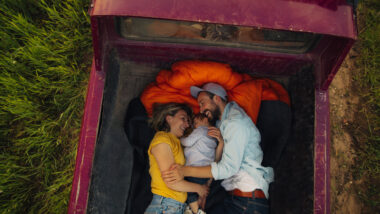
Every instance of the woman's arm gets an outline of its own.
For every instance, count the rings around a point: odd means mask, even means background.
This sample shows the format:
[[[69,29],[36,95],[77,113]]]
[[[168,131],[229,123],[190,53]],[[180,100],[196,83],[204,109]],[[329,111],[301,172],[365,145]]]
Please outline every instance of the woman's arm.
[[[160,143],[151,148],[151,152],[155,158],[158,164],[161,173],[169,169],[171,165],[175,164],[175,162],[172,151],[169,145],[165,143]],[[179,182],[173,183],[168,182],[164,181],[168,188],[178,191],[185,192],[196,192],[202,197],[208,194],[208,187],[205,185],[201,185],[183,180],[177,181]]]

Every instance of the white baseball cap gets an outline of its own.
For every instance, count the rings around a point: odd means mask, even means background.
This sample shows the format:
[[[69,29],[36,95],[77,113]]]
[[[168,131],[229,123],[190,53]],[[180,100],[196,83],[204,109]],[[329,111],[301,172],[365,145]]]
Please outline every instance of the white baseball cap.
[[[227,95],[226,91],[223,87],[218,84],[210,82],[202,86],[204,87],[200,88],[196,86],[191,86],[190,89],[191,95],[195,98],[197,98],[198,94],[203,91],[206,91],[212,93],[212,94],[220,96],[223,100],[227,101]]]

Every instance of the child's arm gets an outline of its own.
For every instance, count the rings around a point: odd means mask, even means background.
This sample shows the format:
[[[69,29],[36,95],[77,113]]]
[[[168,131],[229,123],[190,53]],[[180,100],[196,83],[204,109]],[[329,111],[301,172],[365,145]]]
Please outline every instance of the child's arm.
[[[221,140],[219,142],[215,152],[215,162],[219,162],[222,156],[224,144],[224,141],[222,137]]]
[[[224,141],[219,129],[215,127],[209,127],[208,131],[208,135],[217,139],[218,141],[218,145],[215,152],[215,161],[218,162],[220,161],[223,151],[224,143]]]

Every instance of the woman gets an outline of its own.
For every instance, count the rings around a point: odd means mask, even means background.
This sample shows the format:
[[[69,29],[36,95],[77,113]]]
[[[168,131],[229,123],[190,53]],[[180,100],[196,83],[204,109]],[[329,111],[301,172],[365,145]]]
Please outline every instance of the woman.
[[[185,160],[183,150],[181,146],[179,138],[183,136],[185,131],[189,126],[189,115],[191,115],[191,109],[187,106],[183,104],[172,103],[163,104],[155,105],[153,109],[153,115],[150,121],[150,125],[157,131],[149,147],[148,152],[150,164],[151,186],[153,197],[152,201],[144,213],[165,213],[182,214],[185,209],[187,196],[187,192],[194,192],[198,193],[200,197],[205,197],[208,193],[208,189],[206,185],[200,185],[183,180],[173,184],[165,183],[161,176],[161,172],[169,169],[170,166],[175,163],[183,165],[185,164]]]

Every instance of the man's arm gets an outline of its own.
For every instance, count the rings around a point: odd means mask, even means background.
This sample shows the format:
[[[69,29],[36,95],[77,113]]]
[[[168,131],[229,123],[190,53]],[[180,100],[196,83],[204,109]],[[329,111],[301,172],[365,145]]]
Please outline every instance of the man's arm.
[[[214,162],[211,165],[211,172],[215,180],[226,179],[237,173],[241,166],[244,155],[245,148],[249,140],[250,132],[249,134],[249,129],[245,126],[244,121],[236,120],[228,121],[223,128],[223,132],[224,146],[223,150],[222,157],[218,163]]]
[[[204,197],[208,195],[208,193],[209,189],[207,185],[202,185],[190,182],[183,180],[182,180],[175,183],[169,183],[165,182],[168,188],[178,191],[183,192],[196,192],[199,196],[200,197]]]
[[[163,178],[165,182],[171,183],[175,183],[180,181],[184,179],[184,177],[188,177],[209,178],[213,178],[211,172],[211,166],[198,166],[200,167],[192,166],[184,166],[177,164],[173,164],[168,170],[162,171],[162,178]]]
[[[213,178],[213,176],[211,172],[211,166],[203,166],[199,167],[189,166],[184,166],[177,164],[173,164],[168,170],[160,172],[162,173],[162,177],[165,183],[170,184],[168,185],[175,184],[183,180],[185,176],[188,177],[209,178]]]
[[[213,178],[217,180],[228,178],[237,173],[240,168],[244,154],[245,147],[248,141],[248,135],[249,137],[248,129],[244,126],[245,125],[235,121],[231,121],[225,128],[224,136],[223,137],[225,140],[224,147],[221,160],[218,163],[214,162],[209,166],[198,167],[190,166],[182,166],[176,165],[168,170],[162,173],[163,179],[169,182],[175,183],[184,178],[184,176],[206,178]]]
[[[202,166],[198,167],[192,166],[187,166],[183,167],[183,172],[184,176],[189,177],[206,178],[213,178],[212,175],[211,170],[211,166],[209,165],[207,166]]]

